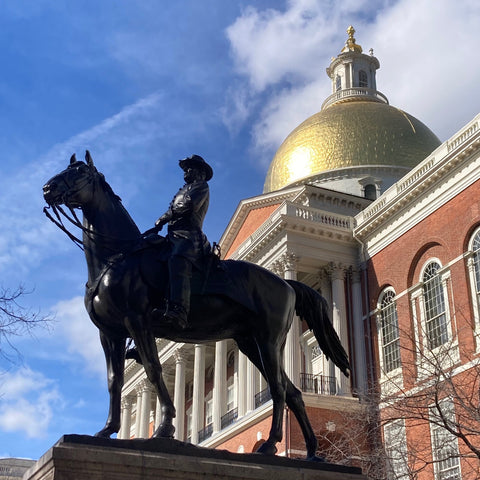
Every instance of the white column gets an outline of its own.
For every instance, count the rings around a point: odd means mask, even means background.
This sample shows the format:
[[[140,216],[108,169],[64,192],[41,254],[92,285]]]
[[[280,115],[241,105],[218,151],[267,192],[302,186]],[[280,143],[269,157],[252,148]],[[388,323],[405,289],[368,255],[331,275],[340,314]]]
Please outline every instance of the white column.
[[[119,434],[119,439],[129,439],[130,437],[131,422],[132,408],[132,398],[129,396],[124,396],[121,401],[121,428]]]
[[[341,265],[331,264],[332,268],[331,272],[332,280],[332,304],[333,308],[332,317],[333,325],[338,335],[345,350],[348,352],[348,336],[346,310],[345,287],[345,268]],[[339,394],[349,394],[349,385],[347,377],[345,377],[338,367],[335,367],[335,375],[339,389]]]
[[[151,385],[148,381],[144,380],[141,385],[142,397],[141,404],[140,427],[139,438],[149,438],[149,428],[151,408],[151,401],[152,389]]]
[[[354,269],[352,272],[352,293],[353,327],[354,347],[355,351],[354,366],[354,371],[356,382],[356,388],[359,393],[365,393],[367,386],[366,352],[365,349],[365,336],[363,318],[361,283],[361,271]]]
[[[137,385],[136,390],[137,397],[136,400],[136,413],[135,428],[135,432],[134,434],[135,438],[140,438],[142,415],[141,416],[142,406],[142,392],[141,385]]]
[[[238,375],[237,394],[238,416],[240,418],[244,416],[247,410],[247,357],[240,350],[238,353]]]
[[[192,423],[191,442],[194,444],[198,444],[198,432],[204,427],[204,401],[205,379],[205,345],[195,344],[194,369],[194,377],[192,407]]]
[[[284,353],[284,364],[286,373],[292,382],[298,387],[300,383],[301,353],[300,346],[300,321],[299,319],[295,314],[292,325],[288,333]],[[281,261],[284,267],[284,278],[287,280],[297,280],[297,270],[298,256],[288,253],[282,257]]]
[[[305,365],[305,373],[308,374],[312,374],[312,360],[313,362],[312,353],[312,349],[306,342],[303,348]]]
[[[214,385],[213,392],[213,433],[217,432],[221,430],[221,418],[225,413],[227,380],[226,376],[227,360],[227,340],[217,341],[215,347]]]
[[[255,395],[256,391],[255,390],[256,369],[253,363],[249,360],[247,360],[246,383],[246,411],[249,412],[255,410]]]
[[[157,430],[160,424],[162,419],[162,415],[161,404],[157,396],[155,408],[154,425],[154,432]]]
[[[174,354],[176,364],[175,375],[174,400],[174,405],[176,409],[176,416],[174,419],[173,424],[175,427],[175,438],[182,441],[184,440],[185,398],[185,372],[186,360],[184,355],[178,348]]]
[[[329,307],[329,312],[333,311],[332,306],[332,295],[331,272],[331,266],[326,266],[321,269],[319,273],[320,291],[321,295],[325,298]],[[331,359],[326,359],[325,355],[322,355],[322,374],[331,378],[335,381],[335,366]],[[328,393],[332,394],[335,392],[330,392]],[[329,383],[329,389],[330,387],[330,381]]]

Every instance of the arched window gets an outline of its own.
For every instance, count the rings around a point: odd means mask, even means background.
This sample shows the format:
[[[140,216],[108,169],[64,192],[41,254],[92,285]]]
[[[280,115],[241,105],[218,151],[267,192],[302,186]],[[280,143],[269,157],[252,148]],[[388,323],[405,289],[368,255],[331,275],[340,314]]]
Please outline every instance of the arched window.
[[[336,91],[342,90],[341,89],[341,78],[338,74],[336,77]]]
[[[445,344],[448,340],[448,330],[446,312],[445,299],[441,277],[438,272],[442,266],[436,261],[432,261],[426,267],[422,276],[423,286],[423,291],[425,310],[425,324],[428,349],[433,349]]]
[[[380,327],[383,368],[385,374],[401,367],[399,332],[397,311],[395,299],[395,292],[391,289],[387,289],[382,294],[379,301],[380,317]]]
[[[364,70],[360,70],[359,73],[359,87],[368,87],[368,78],[367,74]]]
[[[475,288],[478,300],[480,300],[480,230],[478,230],[474,236],[472,241],[473,263],[475,278]]]
[[[474,321],[474,328],[477,334],[475,337],[477,344],[477,351],[480,351],[480,338],[478,334],[480,333],[480,227],[473,234],[469,241],[468,251],[466,255],[468,268],[468,272],[470,279],[470,287]]]

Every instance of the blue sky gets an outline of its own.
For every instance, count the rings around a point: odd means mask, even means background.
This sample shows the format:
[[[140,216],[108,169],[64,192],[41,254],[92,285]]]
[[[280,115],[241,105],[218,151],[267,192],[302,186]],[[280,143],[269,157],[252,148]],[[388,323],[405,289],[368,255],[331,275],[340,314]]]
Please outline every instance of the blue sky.
[[[347,37],[345,30],[352,23],[356,29],[355,37],[366,53],[372,47],[382,66],[377,74],[377,87],[395,105],[425,122],[444,141],[479,113],[480,66],[476,55],[480,7],[477,1],[419,0],[377,1],[363,0],[335,2],[324,0],[259,1],[191,0],[161,1],[95,0],[2,0],[0,12],[0,246],[0,285],[14,289],[19,283],[34,291],[22,301],[26,307],[56,316],[49,329],[37,329],[34,335],[12,338],[23,357],[12,364],[0,358],[0,456],[38,458],[65,433],[93,434],[104,425],[107,409],[105,370],[97,333],[81,304],[87,269],[81,252],[43,216],[42,184],[65,167],[72,152],[81,158],[87,149],[142,231],[152,226],[183,182],[177,160],[197,152],[214,167],[210,208],[204,227],[211,242],[219,239],[240,199],[260,194],[268,165],[283,139],[302,121],[319,110],[323,99],[330,94],[330,82],[325,72],[331,58],[339,53]]]

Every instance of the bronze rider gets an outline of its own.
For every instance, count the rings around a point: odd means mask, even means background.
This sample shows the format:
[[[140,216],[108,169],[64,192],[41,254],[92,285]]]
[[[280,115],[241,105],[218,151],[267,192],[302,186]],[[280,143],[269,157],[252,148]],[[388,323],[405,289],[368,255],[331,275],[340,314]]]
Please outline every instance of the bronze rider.
[[[166,311],[155,308],[152,312],[152,317],[164,316],[166,320],[177,323],[182,329],[186,327],[190,304],[190,282],[193,265],[201,270],[204,256],[210,252],[211,248],[209,243],[202,230],[203,223],[209,204],[209,187],[207,183],[213,176],[213,171],[203,158],[197,155],[192,156],[179,161],[179,165],[184,171],[185,185],[177,192],[169,206],[168,210],[156,221],[154,231],[159,232],[164,225],[168,223],[168,231],[166,238],[171,242],[172,250],[168,263],[170,288]]]

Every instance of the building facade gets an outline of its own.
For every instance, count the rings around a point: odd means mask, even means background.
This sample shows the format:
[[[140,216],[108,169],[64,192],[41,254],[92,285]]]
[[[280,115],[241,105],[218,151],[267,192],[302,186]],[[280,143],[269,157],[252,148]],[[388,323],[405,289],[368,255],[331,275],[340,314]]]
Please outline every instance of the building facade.
[[[319,291],[329,303],[332,322],[350,358],[353,373],[348,379],[324,357],[311,331],[296,317],[288,336],[285,351],[285,368],[292,382],[302,390],[308,413],[320,442],[320,449],[330,460],[353,464],[365,463],[382,449],[382,461],[391,478],[473,478],[474,459],[466,467],[458,454],[467,451],[456,433],[452,421],[461,415],[449,389],[435,397],[431,372],[438,372],[440,356],[447,373],[467,384],[477,364],[480,327],[480,260],[480,210],[475,202],[480,189],[480,115],[443,145],[421,121],[388,103],[387,97],[377,90],[376,71],[380,65],[372,50],[365,55],[349,26],[347,43],[326,71],[332,82],[332,92],[319,111],[296,128],[283,142],[269,166],[263,194],[240,201],[220,241],[225,258],[252,261],[287,279],[296,279]],[[204,446],[252,453],[268,436],[271,418],[271,402],[264,378],[230,340],[203,345],[177,344],[159,339],[158,350],[165,380],[176,407],[176,438]],[[149,437],[159,421],[159,406],[140,365],[128,360],[122,398],[122,425],[119,438]],[[301,432],[286,410],[284,438],[279,446],[279,455],[302,456],[306,454]],[[406,419],[406,391],[425,399],[437,398],[437,402],[427,402],[420,418]],[[382,427],[377,435],[364,435],[358,425],[364,425],[373,403],[376,423]],[[412,454],[421,438],[426,464]],[[403,416],[394,408],[395,404],[404,405]],[[330,454],[334,450],[342,450],[340,457]]]
[[[476,453],[480,426],[478,414],[479,399],[478,380],[480,358],[478,294],[480,288],[478,254],[480,235],[480,210],[478,201],[480,190],[480,114],[356,217],[355,236],[362,244],[365,257],[369,303],[365,316],[372,332],[372,366],[377,382],[386,449],[393,452],[393,466],[398,478],[479,479],[479,462]]]

